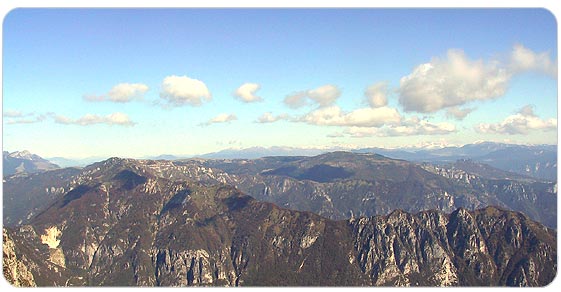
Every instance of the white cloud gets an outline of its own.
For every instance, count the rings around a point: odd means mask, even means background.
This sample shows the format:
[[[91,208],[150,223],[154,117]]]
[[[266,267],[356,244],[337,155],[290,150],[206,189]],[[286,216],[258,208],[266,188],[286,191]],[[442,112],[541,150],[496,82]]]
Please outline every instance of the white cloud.
[[[454,118],[458,120],[462,120],[470,113],[476,109],[474,108],[467,108],[461,109],[458,107],[450,107],[452,108],[448,108],[446,112],[446,116],[450,118]]]
[[[535,115],[532,106],[528,105],[525,106],[515,114],[507,117],[501,122],[493,124],[488,124],[482,123],[476,126],[475,125],[475,130],[480,133],[491,134],[507,134],[511,135],[522,134],[527,134],[532,131],[538,130],[545,131],[552,131],[557,129],[557,120],[554,118],[546,119],[542,119]]]
[[[205,123],[204,123],[200,125],[206,126],[217,123],[225,123],[237,120],[237,116],[234,114],[230,114],[222,113],[211,119]]]
[[[403,120],[401,124],[388,125],[379,128],[367,127],[350,127],[346,129],[338,135],[343,136],[349,136],[355,138],[373,137],[374,136],[382,137],[405,136],[428,135],[443,135],[452,133],[456,131],[456,127],[452,124],[443,122],[444,123],[432,123],[425,120],[421,120],[417,117],[413,117],[407,120]],[[337,137],[337,135],[333,135],[333,137]]]
[[[284,103],[291,108],[298,108],[308,104],[308,100],[313,102],[322,107],[326,107],[331,105],[341,96],[341,91],[337,87],[333,85],[327,84],[311,90],[302,91],[294,93],[285,97]]]
[[[133,100],[142,100],[144,95],[149,89],[147,85],[139,83],[121,83],[112,87],[110,91],[106,94],[102,95],[84,95],[83,98],[84,100],[92,102],[109,101],[120,103],[124,103],[129,102]]]
[[[177,106],[190,105],[195,106],[199,106],[205,101],[210,101],[212,98],[211,94],[206,85],[202,81],[184,76],[177,76],[173,75],[165,78],[162,83],[162,88],[160,93],[160,97],[166,100],[170,105]]]
[[[401,121],[401,117],[396,109],[387,107],[373,108],[362,108],[346,113],[341,110],[338,106],[331,106],[317,109],[300,118],[299,121],[314,125],[335,126],[345,126],[368,127],[378,127],[387,124],[398,123]]]
[[[34,118],[24,118],[14,119],[10,119],[6,121],[6,124],[32,124],[41,122],[45,120],[46,118],[46,116],[44,115],[40,115]]]
[[[299,108],[308,104],[306,98],[307,100],[307,92],[305,91],[301,91],[289,95],[285,97],[284,102],[287,106],[294,109],[295,108]]]
[[[525,72],[531,71],[543,73],[552,76],[557,77],[556,61],[552,61],[548,52],[536,53],[521,45],[516,45],[510,54],[507,62],[500,62],[496,60],[490,60],[486,62],[482,60],[470,60],[462,50],[448,50],[446,58],[433,58],[431,62],[422,64],[416,67],[411,74],[400,78],[399,101],[405,111],[413,111],[425,113],[432,113],[447,108],[460,106],[470,102],[488,100],[500,97],[504,95],[513,76]]]
[[[555,77],[557,76],[557,66],[556,62],[552,61],[548,52],[536,53],[522,45],[518,44],[519,45],[515,45],[511,53],[510,59],[511,65],[511,69],[515,72],[533,71],[543,73]]]
[[[5,120],[5,124],[31,124],[41,122],[45,120],[47,116],[47,115],[43,114],[37,115],[37,114],[33,112],[29,113],[24,113],[20,111],[12,110],[7,110],[3,113],[3,117],[8,118]]]
[[[455,125],[446,122],[438,123],[432,123],[426,120],[422,120],[417,117],[406,118],[400,115],[397,109],[385,106],[372,108],[372,107],[361,108],[348,112],[344,112],[339,106],[331,106],[329,107],[321,107],[295,120],[297,122],[304,122],[312,125],[325,126],[336,126],[345,127],[344,131],[330,134],[329,137],[368,137],[377,136],[381,137],[394,136],[435,135],[443,135],[452,133],[456,131]]]
[[[3,116],[6,117],[13,118],[22,117],[24,116],[23,112],[14,110],[7,110],[3,112]]]
[[[462,50],[449,50],[446,59],[435,58],[429,63],[422,64],[415,68],[410,75],[400,78],[399,101],[406,111],[429,112],[435,112],[441,109],[461,105],[474,100],[484,100],[496,98],[504,94],[507,88],[511,75],[506,69],[502,68],[495,62],[486,63],[481,60],[472,61],[467,58]]]
[[[83,116],[78,119],[73,119],[60,115],[55,115],[54,118],[55,122],[61,124],[86,126],[98,124],[114,125],[127,126],[133,126],[135,123],[131,121],[129,117],[123,113],[117,112],[105,116],[101,116],[94,114],[87,114]]]
[[[128,102],[134,99],[142,99],[144,94],[150,89],[147,85],[138,83],[130,84],[132,83],[122,83],[116,85],[109,91],[108,96],[110,101],[117,102],[122,102],[120,103]]]
[[[364,94],[370,106],[374,108],[386,106],[388,103],[387,99],[387,95],[388,87],[387,89],[388,82],[378,82],[367,87]]]
[[[325,85],[309,91],[308,90],[307,94],[310,99],[316,102],[319,106],[323,107],[331,105],[340,97],[341,93],[337,87],[333,85]]]
[[[281,120],[287,119],[289,117],[285,114],[282,114],[275,116],[270,112],[265,112],[258,118],[256,122],[259,123],[272,123]]]
[[[424,135],[441,135],[448,134],[452,133],[456,131],[455,125],[446,122],[436,123],[432,123],[425,120],[421,120],[416,117],[410,119],[405,121],[402,125],[389,127],[382,133],[378,136],[401,136]]]
[[[255,95],[256,91],[260,90],[260,85],[256,83],[245,83],[239,87],[235,92],[234,95],[240,99],[242,101],[247,103],[254,102],[258,102],[264,100],[260,97]]]

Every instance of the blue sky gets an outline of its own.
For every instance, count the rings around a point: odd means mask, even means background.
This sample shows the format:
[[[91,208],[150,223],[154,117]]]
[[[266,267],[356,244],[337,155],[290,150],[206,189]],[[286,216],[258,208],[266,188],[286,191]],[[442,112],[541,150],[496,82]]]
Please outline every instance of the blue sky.
[[[135,157],[164,154],[192,155],[232,148],[283,146],[296,147],[394,147],[436,143],[463,144],[484,140],[531,144],[557,143],[557,30],[554,15],[541,9],[249,9],[15,9],[3,21],[3,141],[5,150],[28,150],[46,157],[128,156]]]

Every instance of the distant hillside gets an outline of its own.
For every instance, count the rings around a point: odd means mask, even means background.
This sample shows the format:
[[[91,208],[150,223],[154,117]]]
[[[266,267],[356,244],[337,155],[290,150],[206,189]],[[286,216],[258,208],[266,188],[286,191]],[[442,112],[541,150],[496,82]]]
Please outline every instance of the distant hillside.
[[[57,165],[37,155],[33,154],[28,151],[17,151],[13,152],[3,151],[3,177],[15,174],[32,173],[55,169],[61,168]]]
[[[425,149],[421,148],[417,149],[399,149],[365,148],[352,151],[358,153],[375,153],[397,159],[405,159],[411,161],[419,161],[435,163],[449,162],[451,163],[458,160],[467,159],[487,164],[492,167],[511,172],[536,178],[552,181],[556,181],[557,177],[557,145],[520,145],[489,142],[483,142],[481,143],[469,144],[459,147],[449,147],[430,149]]]
[[[251,148],[239,149],[229,149],[223,150],[216,152],[204,154],[196,157],[211,159],[252,159],[265,157],[270,156],[312,156],[321,154],[326,152],[333,151],[333,149],[309,149],[289,147],[249,147]]]
[[[64,168],[65,167],[83,167],[89,165],[93,163],[107,159],[109,157],[90,157],[78,159],[67,158],[61,157],[48,157],[46,159]]]
[[[529,176],[523,175],[516,173],[502,170],[480,162],[474,161],[470,159],[461,159],[452,164],[448,165],[448,168],[461,170],[471,174],[473,174],[486,179],[501,180],[511,180],[526,181],[531,182],[536,179]]]
[[[410,212],[416,212],[435,208],[447,212],[451,212],[460,207],[474,209],[492,205],[523,212],[532,218],[552,227],[556,227],[556,206],[557,192],[556,183],[543,181],[518,174],[506,172],[478,162],[459,162],[455,164],[435,165],[388,158],[381,155],[338,151],[311,157],[267,157],[253,160],[245,159],[206,160],[201,163],[213,169],[213,175],[218,176],[217,168],[229,175],[223,181],[260,200],[274,203],[287,208],[304,211],[310,211],[332,219],[344,219],[356,216],[370,216],[387,214],[397,208]]]

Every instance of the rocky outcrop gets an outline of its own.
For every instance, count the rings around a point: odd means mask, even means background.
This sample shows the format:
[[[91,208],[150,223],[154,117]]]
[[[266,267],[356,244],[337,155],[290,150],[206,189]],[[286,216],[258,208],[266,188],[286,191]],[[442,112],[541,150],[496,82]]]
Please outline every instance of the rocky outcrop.
[[[290,159],[283,157],[273,157],[251,160],[225,160],[207,161],[203,164],[219,169],[230,174],[228,183],[259,200],[271,202],[283,207],[303,211],[310,211],[335,220],[347,219],[357,215],[366,217],[387,214],[398,208],[413,213],[425,210],[436,209],[449,213],[459,208],[476,209],[492,205],[524,213],[549,227],[556,228],[557,218],[557,190],[555,182],[545,182],[532,178],[510,173],[481,164],[464,162],[445,166],[437,166],[430,164],[419,164],[372,154],[361,154],[345,152],[334,152],[311,157],[298,157]]]
[[[12,285],[18,287],[35,287],[36,285],[33,274],[29,270],[27,266],[21,259],[22,255],[16,253],[16,247],[12,239],[8,234],[6,229],[3,229],[3,274],[5,279]]]
[[[358,261],[362,271],[370,276],[374,285],[474,286],[542,286],[554,280],[557,266],[555,244],[556,233],[552,230],[535,223],[522,214],[490,207],[472,212],[460,208],[449,215],[434,211],[423,212],[413,215],[398,210],[387,216],[357,219],[351,222],[355,237],[355,247],[358,253]]]
[[[311,213],[280,208],[273,204],[258,201],[230,186],[210,180],[167,179],[147,170],[147,164],[128,160],[112,159],[88,168],[74,179],[68,191],[25,225],[9,234],[38,286],[264,286],[364,286],[375,285],[476,286],[487,285],[542,286],[551,282],[556,273],[556,233],[522,214],[494,208],[471,211],[460,209],[448,214],[435,211],[427,211],[415,214],[397,210],[386,216],[363,217],[344,221],[336,221]]]

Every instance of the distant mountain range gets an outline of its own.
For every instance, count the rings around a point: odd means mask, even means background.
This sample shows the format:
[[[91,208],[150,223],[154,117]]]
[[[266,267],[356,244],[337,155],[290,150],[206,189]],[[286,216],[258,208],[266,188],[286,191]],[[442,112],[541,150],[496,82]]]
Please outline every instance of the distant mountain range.
[[[242,149],[227,149],[221,151],[195,156],[206,159],[253,159],[274,156],[313,156],[336,151],[351,151],[357,153],[375,153],[391,158],[420,162],[443,163],[450,163],[459,160],[469,159],[487,164],[495,168],[519,174],[552,181],[557,181],[557,145],[522,145],[488,142],[468,144],[462,146],[421,148],[410,147],[393,149],[381,148],[373,148],[351,149],[338,147],[326,148],[266,147],[253,147]],[[147,157],[147,159],[160,159],[173,160],[193,158],[188,156],[161,155],[157,157]]]
[[[377,153],[388,157],[413,161],[422,161],[436,163],[449,162],[453,162],[460,159],[469,159],[487,164],[496,168],[516,173],[553,181],[557,179],[557,145],[522,145],[487,142],[470,144],[459,147],[450,147],[430,149],[410,149],[406,150],[400,149],[367,148],[363,149],[353,150],[353,152],[362,153]]]
[[[313,148],[280,147],[249,147],[251,148],[239,149],[228,149],[206,154],[195,156],[197,157],[209,159],[252,159],[270,156],[313,156],[333,151],[342,150],[341,148],[331,148],[327,149]]]
[[[37,155],[33,154],[28,151],[17,151],[13,152],[3,151],[3,177],[15,174],[33,173],[38,172],[60,168],[59,166]]]
[[[462,146],[444,147],[406,147],[393,149],[383,148],[369,148],[353,149],[341,147],[321,148],[275,147],[253,147],[242,149],[228,149],[200,155],[178,155],[164,154],[156,156],[147,156],[142,159],[163,160],[177,160],[193,158],[214,159],[253,159],[274,156],[313,156],[336,151],[351,151],[357,153],[373,153],[396,159],[402,159],[416,162],[445,163],[452,163],[458,160],[471,160],[487,164],[495,168],[519,174],[552,181],[557,181],[557,145],[523,145],[489,142],[467,144]],[[101,157],[91,157],[80,159],[71,159],[60,157],[51,157],[46,159],[62,167],[76,166],[82,167],[107,158]]]

